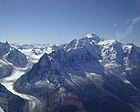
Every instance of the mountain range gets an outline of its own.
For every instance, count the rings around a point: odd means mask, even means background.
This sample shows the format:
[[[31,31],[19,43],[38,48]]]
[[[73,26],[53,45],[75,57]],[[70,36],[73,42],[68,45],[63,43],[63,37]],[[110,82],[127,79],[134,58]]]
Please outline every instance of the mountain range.
[[[0,75],[2,86],[6,86],[8,90],[5,91],[11,90],[6,85],[7,82],[3,83],[2,80],[6,77],[10,77],[13,71],[20,70],[27,68],[17,79],[12,82],[13,88],[16,92],[21,93],[25,95],[32,96],[31,100],[37,100],[31,103],[34,107],[33,112],[140,112],[140,48],[131,43],[132,44],[123,44],[115,40],[108,40],[100,37],[95,34],[87,34],[80,39],[73,39],[70,43],[58,45],[42,45],[38,44],[26,45],[4,43],[0,43],[0,71],[2,71]],[[29,102],[28,98],[23,97],[15,95],[13,91],[11,94],[15,96],[15,99],[11,99],[13,102],[18,100],[24,104],[20,105],[23,112],[27,112],[27,108],[31,107],[28,102]],[[4,105],[0,103],[4,108],[11,108]],[[13,112],[12,110],[7,112]],[[2,91],[0,88],[0,93]]]

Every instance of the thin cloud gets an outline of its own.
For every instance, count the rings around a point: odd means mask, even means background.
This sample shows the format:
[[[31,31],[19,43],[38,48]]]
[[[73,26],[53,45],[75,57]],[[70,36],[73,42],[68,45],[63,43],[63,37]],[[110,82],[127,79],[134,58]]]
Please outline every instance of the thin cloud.
[[[125,34],[131,33],[135,25],[140,22],[140,16],[138,17],[137,17],[133,19],[132,19],[130,24],[127,28],[125,33],[127,33]]]
[[[126,24],[128,24],[124,32],[116,32],[116,34],[115,35],[118,40],[121,40],[125,37],[132,33],[133,30],[135,25],[139,23],[140,23],[140,16],[137,17],[130,20],[126,21]]]
[[[117,24],[115,23],[112,24],[114,25],[112,26],[117,27]]]

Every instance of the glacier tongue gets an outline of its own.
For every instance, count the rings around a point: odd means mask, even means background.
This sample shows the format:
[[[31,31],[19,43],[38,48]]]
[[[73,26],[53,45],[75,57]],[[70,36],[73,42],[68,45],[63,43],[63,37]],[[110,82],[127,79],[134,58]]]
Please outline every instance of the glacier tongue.
[[[34,110],[36,107],[40,107],[41,105],[40,106],[40,101],[36,98],[30,95],[25,94],[21,93],[19,93],[15,91],[13,85],[14,87],[14,82],[24,74],[29,68],[23,68],[25,69],[21,68],[15,68],[12,75],[8,77],[0,79],[0,82],[4,87],[5,85],[6,89],[13,93],[15,95],[19,96],[24,99],[28,101],[29,101],[29,112],[34,112]]]

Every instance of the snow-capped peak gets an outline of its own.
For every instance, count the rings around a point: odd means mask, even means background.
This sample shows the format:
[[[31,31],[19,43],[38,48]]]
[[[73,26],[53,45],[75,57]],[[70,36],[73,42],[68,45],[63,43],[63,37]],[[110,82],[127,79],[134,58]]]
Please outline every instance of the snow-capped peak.
[[[84,36],[88,38],[92,38],[96,37],[100,38],[100,37],[93,33],[89,33],[91,34],[87,34]]]
[[[89,47],[93,47],[97,45],[99,41],[100,42],[102,39],[100,37],[95,34],[91,33],[92,34],[86,34],[83,38],[77,39],[72,40],[70,43],[62,45],[60,48],[65,48],[65,50],[70,51],[71,49],[75,49],[79,48],[88,47],[89,50]]]
[[[91,39],[95,42],[98,42],[102,39],[100,37],[93,33],[89,33],[91,34],[87,34],[83,37],[86,38]]]

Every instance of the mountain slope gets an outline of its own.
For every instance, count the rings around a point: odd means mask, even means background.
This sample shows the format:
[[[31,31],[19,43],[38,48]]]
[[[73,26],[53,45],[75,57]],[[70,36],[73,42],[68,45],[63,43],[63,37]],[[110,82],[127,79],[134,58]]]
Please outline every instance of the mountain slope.
[[[30,111],[31,112],[38,109],[35,108],[39,101],[35,98],[31,96],[24,94],[19,93],[14,90],[13,87],[13,83],[22,75],[30,68],[32,67],[32,64],[31,59],[27,59],[27,56],[17,49],[8,44],[8,42],[4,43],[2,43],[0,42],[0,78],[0,111],[9,112],[26,112]],[[38,58],[37,59],[38,61]]]
[[[13,70],[13,66],[0,59],[0,78],[2,78],[8,76],[12,73]]]
[[[14,66],[19,67],[25,67],[28,61],[25,55],[18,50],[12,47],[7,43],[9,42],[4,43],[0,42],[0,78],[1,78],[11,75],[13,70]]]
[[[48,111],[46,112],[63,112],[67,111],[72,112],[78,111],[83,112],[94,112],[92,111],[101,112],[139,112],[140,106],[140,95],[139,91],[140,87],[139,81],[140,77],[140,49],[132,44],[125,45],[115,40],[106,40],[94,34],[87,34],[86,36],[78,40],[76,39],[67,44],[60,45],[53,51],[49,54],[44,54],[40,60],[32,68],[32,69],[16,81],[15,85],[15,89],[19,91],[24,93],[33,95],[38,98],[45,104],[43,104],[44,110],[43,108],[42,112]]]
[[[7,61],[8,61],[14,65],[14,66],[19,67],[25,67],[28,61],[25,55],[16,49],[12,49],[12,51],[11,49],[9,53],[8,53],[6,57]]]
[[[14,95],[10,92],[7,90],[6,89],[3,85],[0,84],[0,107],[2,107],[4,111],[5,112],[25,112],[23,111],[27,109],[26,104],[27,102],[19,97]]]

